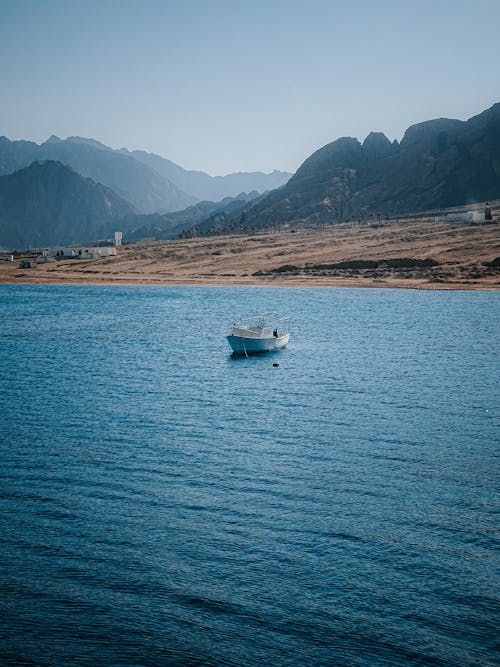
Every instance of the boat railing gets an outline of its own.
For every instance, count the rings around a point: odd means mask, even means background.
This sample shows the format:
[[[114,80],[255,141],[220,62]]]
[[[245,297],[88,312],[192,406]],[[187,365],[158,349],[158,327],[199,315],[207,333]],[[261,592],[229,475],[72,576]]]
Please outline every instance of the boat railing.
[[[290,333],[290,318],[286,317],[281,317],[278,313],[272,312],[266,312],[249,317],[243,318],[233,325],[233,331],[238,328],[246,331],[257,330],[261,330],[265,328],[270,328],[271,331],[278,330],[282,333]]]

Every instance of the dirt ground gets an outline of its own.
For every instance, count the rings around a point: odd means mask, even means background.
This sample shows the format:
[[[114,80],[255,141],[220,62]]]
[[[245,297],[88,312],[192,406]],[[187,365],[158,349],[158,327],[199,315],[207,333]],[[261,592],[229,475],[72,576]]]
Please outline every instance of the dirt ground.
[[[14,262],[0,262],[0,283],[54,283],[192,285],[232,285],[406,287],[425,289],[500,289],[500,224],[435,223],[433,218],[362,225],[354,223],[328,226],[324,229],[250,235],[204,237],[182,240],[137,243],[121,246],[116,257],[93,260],[64,260],[26,269],[19,268],[20,260],[30,257],[17,255]]]

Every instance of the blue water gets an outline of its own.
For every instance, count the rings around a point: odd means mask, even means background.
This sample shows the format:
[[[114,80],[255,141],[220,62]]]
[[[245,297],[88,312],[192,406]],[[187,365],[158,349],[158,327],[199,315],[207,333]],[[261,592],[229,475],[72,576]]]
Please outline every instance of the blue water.
[[[1,665],[108,666],[203,665],[368,665],[495,665],[498,659],[495,625],[498,614],[498,417],[498,295],[490,292],[426,292],[409,290],[47,286],[0,286],[0,440],[1,444],[0,657]],[[270,356],[233,360],[223,335],[239,315],[277,309],[293,318],[292,338],[288,349]]]

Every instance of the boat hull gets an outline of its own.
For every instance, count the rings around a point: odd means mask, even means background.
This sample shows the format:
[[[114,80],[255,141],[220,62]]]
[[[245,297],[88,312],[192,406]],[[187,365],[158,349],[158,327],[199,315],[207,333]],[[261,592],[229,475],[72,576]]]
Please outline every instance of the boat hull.
[[[261,338],[249,337],[243,337],[231,335],[227,336],[227,339],[235,355],[248,355],[274,351],[283,348],[289,342],[289,332],[278,337]]]

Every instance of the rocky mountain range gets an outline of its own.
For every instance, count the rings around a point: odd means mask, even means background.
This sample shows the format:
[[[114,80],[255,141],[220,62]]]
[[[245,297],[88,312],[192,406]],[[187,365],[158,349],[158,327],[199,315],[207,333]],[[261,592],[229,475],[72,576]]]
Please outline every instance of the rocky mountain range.
[[[220,178],[185,170],[166,159],[140,151],[114,150],[92,139],[73,137],[64,140],[54,137],[40,145],[33,142],[0,140],[0,245],[5,247],[88,241],[102,234],[109,223],[124,232],[125,240],[145,238],[172,238],[187,230],[191,234],[233,233],[272,228],[281,224],[303,222],[309,225],[340,222],[351,219],[366,219],[373,215],[394,216],[500,198],[500,107],[500,103],[467,121],[440,119],[423,122],[409,128],[400,143],[390,141],[380,132],[371,132],[362,143],[351,137],[340,138],[313,153],[290,179],[282,172],[231,175]],[[233,192],[237,185],[256,183],[260,187],[249,187],[250,194],[238,193],[219,202],[196,200],[210,191],[214,200],[222,193]],[[260,194],[263,187],[276,189]]]
[[[117,228],[115,223],[134,212],[133,207],[109,188],[83,177],[67,166],[55,161],[32,162],[29,166],[10,174],[0,176],[0,246],[9,249],[21,249],[78,242],[89,242],[108,236]]]
[[[30,141],[11,141],[5,137],[0,137],[0,175],[12,173],[27,166],[37,160],[55,160],[67,165],[80,174],[113,189],[121,198],[128,200],[139,213],[163,213],[181,210],[201,200],[218,201],[228,196],[234,196],[243,191],[255,190],[262,192],[278,187],[287,181],[291,174],[277,171],[267,174],[261,172],[234,174],[213,177],[203,172],[189,171],[162,157],[142,151],[114,150],[95,140],[75,136],[62,140],[54,135],[40,145]]]
[[[81,175],[90,178],[114,190],[116,194],[130,202],[137,211],[148,212],[179,210],[195,202],[196,198],[183,192],[178,188],[151,168],[126,155],[118,153],[95,141],[73,137],[63,140],[53,136],[41,145],[26,141],[10,141],[4,137],[0,137],[0,174],[8,174],[27,166],[34,161],[49,160],[58,161],[68,166]]]
[[[261,193],[280,187],[286,183],[292,175],[292,173],[275,170],[270,173],[256,172],[241,172],[233,173],[223,176],[212,176],[200,171],[186,170],[169,160],[152,153],[137,150],[130,152],[126,149],[121,149],[122,153],[132,156],[141,162],[153,168],[161,175],[169,180],[182,190],[191,194],[203,201],[219,202],[226,197],[236,197],[242,192],[256,191]]]
[[[245,208],[248,203],[257,200],[261,195],[256,191],[249,193],[240,193],[235,197],[227,197],[219,202],[204,201],[180,211],[162,215],[158,214],[148,215],[130,215],[120,222],[120,228],[126,231],[126,241],[132,241],[142,239],[150,239],[159,240],[176,238],[185,231],[196,227],[189,235],[196,235],[211,227],[216,223],[228,219]]]
[[[332,223],[379,214],[385,216],[436,209],[492,199],[500,197],[500,102],[489,109],[467,121],[439,119],[416,124],[407,130],[401,142],[391,142],[381,133],[373,132],[361,143],[355,138],[343,137],[323,147],[310,156],[287,183],[256,202],[252,202],[225,222],[231,229],[246,228],[255,229],[270,228],[274,225],[301,221],[309,224]],[[206,232],[219,231],[215,225]]]

